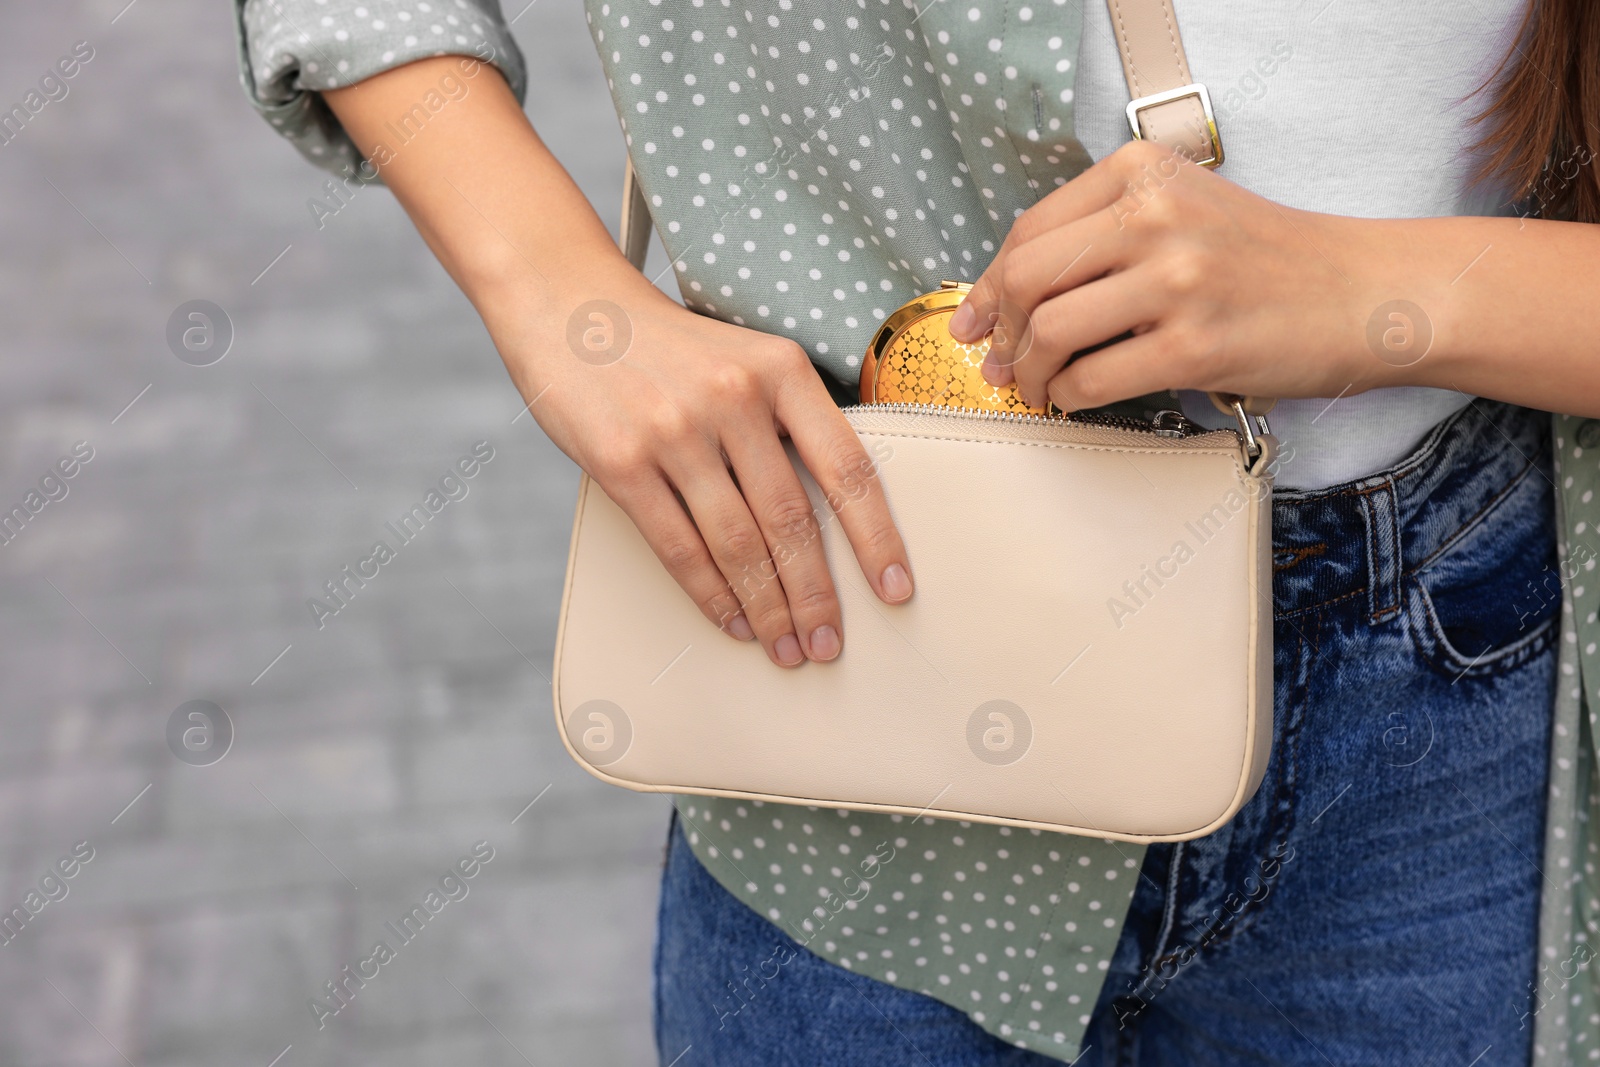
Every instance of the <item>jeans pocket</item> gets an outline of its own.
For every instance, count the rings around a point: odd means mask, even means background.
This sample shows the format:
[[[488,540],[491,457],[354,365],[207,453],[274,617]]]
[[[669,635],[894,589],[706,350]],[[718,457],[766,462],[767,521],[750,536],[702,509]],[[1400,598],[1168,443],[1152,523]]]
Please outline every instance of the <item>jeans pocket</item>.
[[[1512,670],[1543,652],[1556,638],[1562,597],[1562,577],[1555,546],[1553,486],[1540,470],[1528,469],[1485,509],[1475,515],[1407,579],[1407,619],[1421,655],[1454,678],[1490,676]]]
[[[1540,590],[1534,595],[1523,590],[1520,601],[1516,596],[1496,596],[1499,581],[1464,595],[1448,590],[1431,589],[1428,581],[1418,579],[1411,583],[1407,595],[1409,620],[1418,649],[1425,658],[1455,679],[1492,677],[1513,670],[1545,651],[1555,640],[1561,600],[1559,584],[1551,591]]]

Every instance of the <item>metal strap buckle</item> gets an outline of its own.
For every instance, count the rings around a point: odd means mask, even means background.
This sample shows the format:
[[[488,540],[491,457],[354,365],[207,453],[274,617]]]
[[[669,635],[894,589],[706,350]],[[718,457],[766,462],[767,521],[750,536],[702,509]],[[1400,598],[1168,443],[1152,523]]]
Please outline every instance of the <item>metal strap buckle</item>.
[[[1209,93],[1204,84],[1193,83],[1135,99],[1127,105],[1126,113],[1134,139],[1144,139],[1139,122],[1140,112],[1157,106],[1194,96],[1200,103],[1205,117],[1211,149],[1211,158],[1193,161],[1199,165],[1209,167],[1219,166],[1223,161],[1224,155]]]

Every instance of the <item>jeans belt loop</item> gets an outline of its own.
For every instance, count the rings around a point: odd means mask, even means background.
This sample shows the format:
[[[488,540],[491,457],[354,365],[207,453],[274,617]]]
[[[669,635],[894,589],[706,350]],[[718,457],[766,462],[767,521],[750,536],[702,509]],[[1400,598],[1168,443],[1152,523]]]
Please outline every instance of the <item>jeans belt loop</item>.
[[[1370,620],[1375,623],[1382,622],[1398,614],[1401,606],[1400,576],[1403,568],[1399,530],[1398,502],[1393,477],[1385,476],[1381,482],[1361,493],[1367,535],[1368,605]]]

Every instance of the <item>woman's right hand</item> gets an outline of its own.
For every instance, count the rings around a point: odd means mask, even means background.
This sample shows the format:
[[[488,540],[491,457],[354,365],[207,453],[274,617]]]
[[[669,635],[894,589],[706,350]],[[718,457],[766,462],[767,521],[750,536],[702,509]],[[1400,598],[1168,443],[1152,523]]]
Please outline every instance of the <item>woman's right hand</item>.
[[[417,229],[481,314],[516,384],[540,425],[629,515],[665,566],[708,619],[738,639],[759,638],[773,662],[786,666],[835,658],[843,647],[839,603],[822,551],[819,520],[782,446],[786,434],[832,505],[874,592],[887,603],[901,602],[913,593],[906,553],[876,480],[874,466],[801,349],[794,342],[693,314],[667,297],[626,262],[586,198],[532,129],[518,102],[496,69],[461,55],[416,60],[322,97],[416,223]],[[394,123],[432,97],[449,100],[413,139],[393,145]],[[609,328],[632,334],[621,358],[582,345],[584,330]],[[568,344],[569,323],[582,304],[608,300],[615,322],[578,320],[577,339]]]
[[[506,307],[479,306],[509,370],[533,415],[557,445],[593,478],[633,521],[661,562],[708,619],[738,640],[759,639],[772,661],[786,667],[836,658],[842,647],[841,604],[822,549],[820,523],[838,519],[875,594],[888,604],[904,601],[913,593],[906,551],[881,492],[873,460],[833,401],[802,348],[789,340],[694,314],[668,298],[618,257],[599,300],[592,304],[582,292],[552,299],[556,287],[543,287]],[[816,514],[780,440],[786,435],[835,512]]]

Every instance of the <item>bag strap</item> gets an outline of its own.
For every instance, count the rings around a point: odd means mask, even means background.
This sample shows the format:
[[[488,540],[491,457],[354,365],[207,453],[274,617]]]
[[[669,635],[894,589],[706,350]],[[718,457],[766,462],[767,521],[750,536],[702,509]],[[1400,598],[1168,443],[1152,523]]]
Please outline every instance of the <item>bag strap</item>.
[[[636,176],[631,158],[626,157],[626,168],[624,176],[619,245],[624,256],[637,270],[643,271],[647,255],[652,224],[649,207]]]
[[[1113,33],[1119,49],[1131,99],[1126,111],[1133,137],[1170,145],[1200,166],[1217,167],[1224,161],[1223,149],[1207,88],[1192,79],[1170,0],[1107,0]]]
[[[1106,0],[1131,99],[1125,110],[1133,138],[1169,145],[1198,165],[1215,168],[1224,161],[1224,152],[1207,87],[1193,79],[1183,48],[1171,0]],[[1275,399],[1212,392],[1208,396],[1220,411],[1237,416],[1243,435],[1252,436],[1249,416],[1264,416],[1274,405]]]

